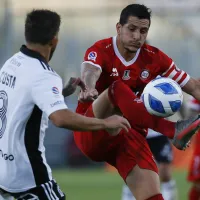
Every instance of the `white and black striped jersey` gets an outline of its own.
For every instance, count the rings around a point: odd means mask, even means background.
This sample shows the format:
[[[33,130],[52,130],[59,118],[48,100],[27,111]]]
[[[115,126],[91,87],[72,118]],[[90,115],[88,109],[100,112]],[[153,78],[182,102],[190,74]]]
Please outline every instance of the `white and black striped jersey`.
[[[66,107],[62,93],[62,81],[59,75],[52,69],[41,55],[35,51],[29,50],[26,46],[22,46],[19,52],[6,61],[0,71],[0,188],[1,188],[9,192],[21,192],[45,183],[52,180],[51,170],[46,162],[45,155],[45,148],[43,144],[46,129],[48,125],[48,116],[55,111],[68,108]]]

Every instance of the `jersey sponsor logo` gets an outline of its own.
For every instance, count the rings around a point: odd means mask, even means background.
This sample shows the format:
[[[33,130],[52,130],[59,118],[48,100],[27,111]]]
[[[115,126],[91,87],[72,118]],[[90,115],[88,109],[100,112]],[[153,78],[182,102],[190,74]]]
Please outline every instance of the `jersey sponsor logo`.
[[[113,67],[112,72],[110,76],[119,76],[117,69],[118,68],[114,68]]]
[[[63,101],[57,101],[49,105],[52,107],[54,107],[55,106],[63,103]]]
[[[147,71],[146,69],[142,71],[140,76],[141,76],[142,79],[147,79],[148,78],[150,74],[148,70]]]
[[[124,74],[122,78],[124,80],[129,80],[131,78],[130,75],[130,70],[126,70],[125,69]]]
[[[59,91],[57,87],[52,87],[52,90],[54,94],[59,94]]]
[[[93,51],[89,53],[88,56],[88,60],[91,60],[96,61],[97,55],[97,53]]]
[[[1,156],[4,160],[13,161],[14,160],[14,156],[12,154],[8,154],[4,153],[0,148],[0,158]]]
[[[16,66],[19,67],[21,66],[21,64],[16,58],[12,58],[10,61],[11,64]]]

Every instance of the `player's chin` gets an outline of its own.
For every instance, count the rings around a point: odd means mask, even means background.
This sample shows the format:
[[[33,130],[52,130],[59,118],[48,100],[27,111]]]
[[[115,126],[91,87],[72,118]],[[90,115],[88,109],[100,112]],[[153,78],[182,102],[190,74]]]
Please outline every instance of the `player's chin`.
[[[128,47],[127,50],[131,53],[136,53],[139,48],[138,48],[131,46],[132,47]]]

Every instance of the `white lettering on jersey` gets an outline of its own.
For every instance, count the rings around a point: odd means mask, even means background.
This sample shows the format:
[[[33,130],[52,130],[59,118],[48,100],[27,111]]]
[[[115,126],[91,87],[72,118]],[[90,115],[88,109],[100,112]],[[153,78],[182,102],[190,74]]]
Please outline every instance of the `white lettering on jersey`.
[[[1,71],[0,78],[0,83],[7,86],[11,88],[14,88],[15,87],[16,77],[4,71],[2,73]]]

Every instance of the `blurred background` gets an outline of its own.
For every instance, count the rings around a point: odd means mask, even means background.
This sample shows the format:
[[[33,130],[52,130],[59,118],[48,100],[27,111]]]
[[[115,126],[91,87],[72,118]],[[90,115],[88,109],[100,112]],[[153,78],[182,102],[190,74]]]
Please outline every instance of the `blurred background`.
[[[27,12],[34,8],[49,8],[59,13],[62,18],[62,24],[60,34],[60,42],[50,65],[62,76],[64,83],[72,76],[80,76],[80,65],[83,59],[85,50],[89,47],[96,41],[116,34],[115,26],[118,21],[121,10],[130,3],[143,3],[150,7],[153,11],[152,23],[149,34],[148,39],[152,45],[158,47],[174,59],[178,67],[182,68],[191,75],[196,78],[200,76],[200,58],[199,54],[200,50],[200,0],[131,0],[55,0],[0,0],[0,64],[2,65],[6,59],[19,50],[20,46],[24,43],[24,21]],[[47,151],[46,155],[49,163],[52,167],[56,178],[62,189],[66,192],[68,199],[75,200],[95,199],[98,200],[102,199],[106,200],[110,199],[121,200],[121,187],[123,183],[121,179],[113,169],[103,163],[94,163],[85,158],[76,147],[73,141],[72,132],[56,128],[50,123],[45,142]],[[179,152],[175,151],[174,176],[177,180],[180,196],[180,200],[186,199],[186,194],[189,186],[185,178],[190,156],[192,151],[192,147],[183,154]],[[77,100],[77,93],[66,99],[67,104],[72,111],[76,108]]]

